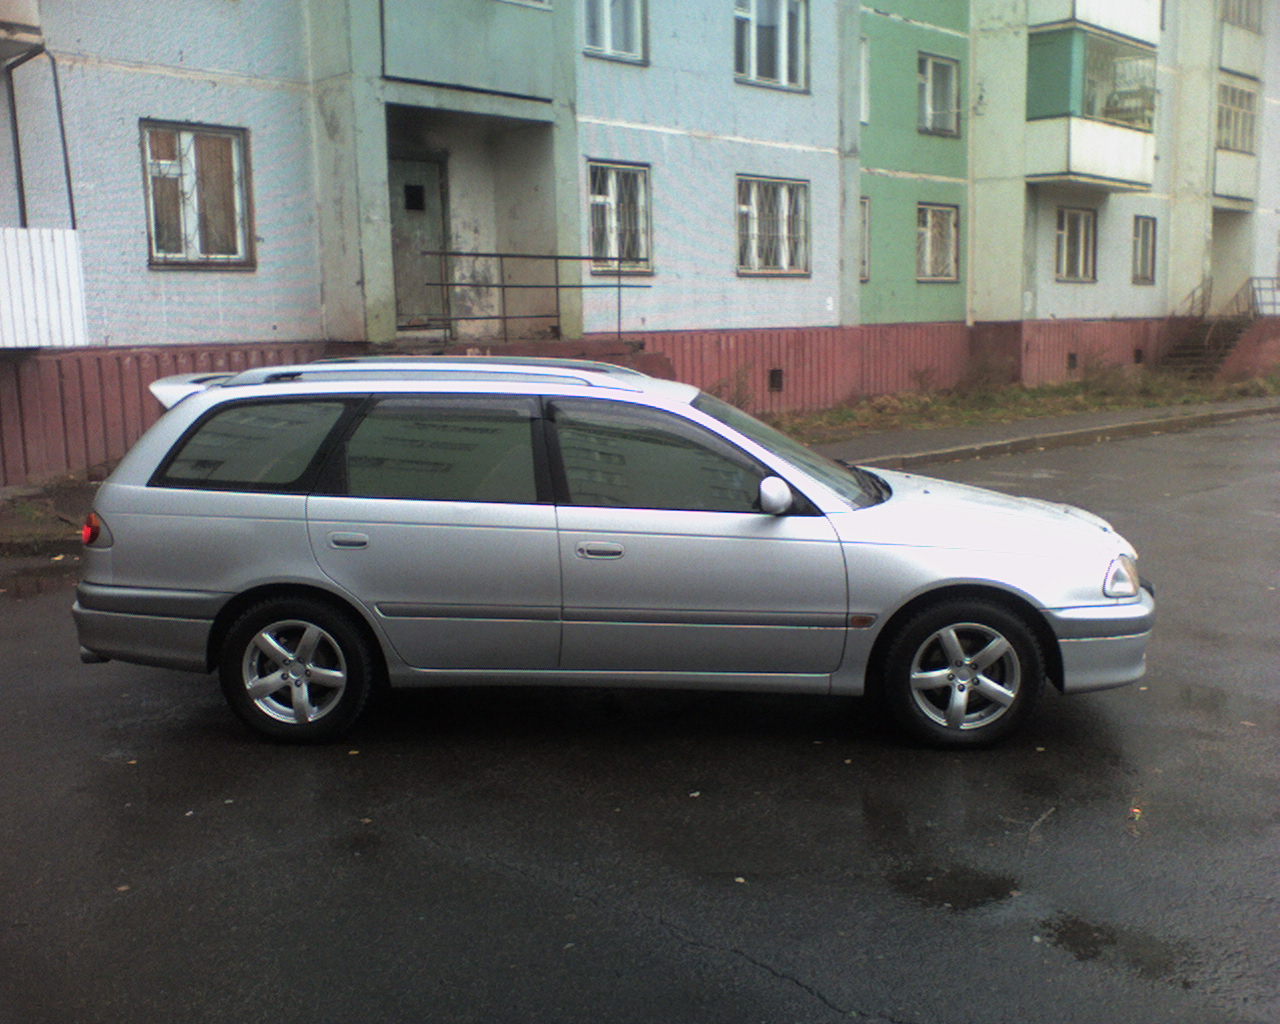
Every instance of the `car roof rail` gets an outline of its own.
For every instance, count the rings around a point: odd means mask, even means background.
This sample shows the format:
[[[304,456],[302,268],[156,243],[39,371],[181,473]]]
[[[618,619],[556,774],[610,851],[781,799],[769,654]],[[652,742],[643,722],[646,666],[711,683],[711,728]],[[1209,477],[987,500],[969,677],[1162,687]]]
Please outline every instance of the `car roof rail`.
[[[217,383],[227,387],[303,381],[401,380],[496,380],[536,383],[568,383],[617,388],[649,379],[648,375],[634,369],[596,361],[536,357],[454,356],[375,356],[325,359],[303,364],[251,368]]]

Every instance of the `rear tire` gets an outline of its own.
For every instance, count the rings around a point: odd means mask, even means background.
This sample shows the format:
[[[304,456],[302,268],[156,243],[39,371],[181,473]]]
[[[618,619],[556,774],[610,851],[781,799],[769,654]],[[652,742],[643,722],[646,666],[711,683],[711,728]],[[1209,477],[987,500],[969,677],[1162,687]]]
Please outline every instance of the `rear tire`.
[[[883,694],[888,710],[899,725],[917,739],[938,747],[976,747],[996,742],[1018,727],[1034,711],[1044,679],[1043,657],[1033,631],[1019,615],[991,601],[950,600],[925,609],[903,625],[890,642],[884,662]]]
[[[255,731],[271,738],[293,742],[320,742],[336,738],[351,728],[366,707],[375,674],[375,659],[361,630],[349,615],[309,597],[268,599],[245,610],[230,628],[221,652],[220,677],[224,695],[233,712]]]

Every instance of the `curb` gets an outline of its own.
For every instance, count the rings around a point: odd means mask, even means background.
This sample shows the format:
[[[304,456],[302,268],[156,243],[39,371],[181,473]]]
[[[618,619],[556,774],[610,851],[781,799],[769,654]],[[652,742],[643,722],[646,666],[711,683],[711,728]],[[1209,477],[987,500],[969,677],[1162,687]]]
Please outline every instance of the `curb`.
[[[1160,417],[1100,427],[1079,428],[1043,434],[1033,434],[999,441],[973,444],[940,449],[851,460],[859,465],[896,470],[903,470],[932,463],[961,461],[1063,447],[1100,443],[1107,440],[1147,436],[1193,429],[1255,416],[1280,415],[1280,404],[1256,408],[1202,412],[1180,416]]]

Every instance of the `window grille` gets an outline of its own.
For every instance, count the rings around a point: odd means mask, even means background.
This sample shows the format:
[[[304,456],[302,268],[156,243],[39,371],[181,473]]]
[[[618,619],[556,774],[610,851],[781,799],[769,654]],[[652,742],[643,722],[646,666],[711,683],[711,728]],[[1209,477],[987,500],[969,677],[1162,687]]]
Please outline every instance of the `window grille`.
[[[917,209],[917,281],[956,281],[959,276],[959,208],[955,206],[921,203]]]
[[[601,163],[589,163],[590,209],[590,240],[593,272],[646,271],[651,269],[649,249],[649,230],[648,167]]]
[[[808,182],[748,177],[739,177],[737,182],[738,220],[738,271],[746,273],[809,273],[809,249]]]
[[[251,266],[249,243],[246,132],[242,129],[141,122],[151,264]]]

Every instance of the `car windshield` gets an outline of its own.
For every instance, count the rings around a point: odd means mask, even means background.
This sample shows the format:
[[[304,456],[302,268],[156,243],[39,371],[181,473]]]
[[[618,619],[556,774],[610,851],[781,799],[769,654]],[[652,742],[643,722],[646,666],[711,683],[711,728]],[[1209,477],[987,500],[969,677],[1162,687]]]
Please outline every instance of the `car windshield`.
[[[888,487],[880,478],[864,470],[850,469],[812,450],[796,440],[729,404],[703,392],[693,402],[693,407],[710,416],[784,459],[832,489],[852,508],[863,508],[878,504],[888,497]]]

